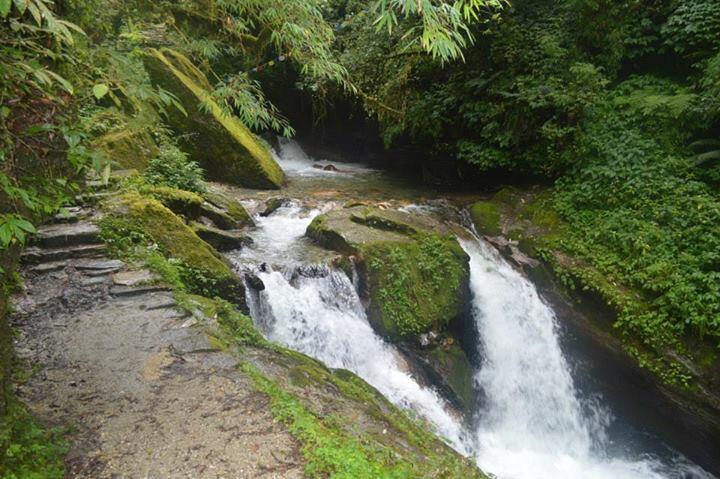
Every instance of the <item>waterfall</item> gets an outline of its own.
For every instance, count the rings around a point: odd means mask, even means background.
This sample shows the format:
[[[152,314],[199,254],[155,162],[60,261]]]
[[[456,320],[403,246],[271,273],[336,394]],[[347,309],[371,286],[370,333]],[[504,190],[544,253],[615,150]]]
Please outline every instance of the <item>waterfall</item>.
[[[623,457],[613,457],[608,454],[606,430],[611,420],[610,414],[596,402],[582,403],[573,384],[569,366],[560,348],[556,319],[551,309],[542,301],[533,285],[504,261],[491,247],[478,240],[462,240],[461,244],[471,258],[471,284],[474,316],[481,341],[480,348],[483,360],[474,380],[485,395],[485,402],[477,420],[478,426],[475,432],[478,464],[502,479],[569,478],[607,479],[624,478],[695,478],[712,477],[679,459],[671,467],[649,456],[633,457],[631,450]]]
[[[290,243],[303,244],[302,236],[307,225],[319,211],[305,212],[298,206],[292,205],[280,209],[270,217],[257,219],[259,228],[254,238],[256,244],[231,259],[238,265],[262,260],[267,266],[256,274],[264,282],[265,290],[258,292],[248,291],[248,303],[254,320],[269,339],[318,359],[330,367],[350,370],[364,379],[397,406],[414,411],[423,417],[436,428],[436,432],[458,451],[470,453],[463,440],[463,429],[458,418],[449,410],[446,403],[434,390],[419,383],[410,372],[409,368],[397,350],[375,333],[369,323],[355,287],[346,274],[328,266],[303,264],[297,261],[301,249],[292,247]],[[288,267],[268,266],[268,262],[272,264],[285,263]],[[274,232],[279,235],[275,242],[271,241]]]
[[[560,347],[557,323],[552,310],[542,301],[533,285],[503,260],[492,248],[476,238],[459,241],[470,257],[474,318],[480,339],[479,356],[483,358],[475,374],[475,381],[485,397],[471,431],[432,388],[416,380],[400,352],[375,333],[368,321],[353,281],[343,272],[327,266],[333,254],[315,246],[303,236],[308,223],[326,207],[308,211],[296,203],[282,207],[270,216],[256,218],[258,228],[252,234],[254,245],[228,255],[238,269],[252,269],[266,286],[262,291],[248,291],[248,303],[254,320],[268,338],[320,360],[330,367],[351,370],[376,388],[397,406],[414,411],[426,419],[459,452],[475,456],[480,467],[502,479],[640,479],[709,479],[713,477],[679,455],[662,461],[648,454],[640,455],[632,444],[613,444],[606,434],[612,416],[596,401],[583,400],[575,388],[569,365]],[[623,449],[622,453],[609,453],[610,449]]]

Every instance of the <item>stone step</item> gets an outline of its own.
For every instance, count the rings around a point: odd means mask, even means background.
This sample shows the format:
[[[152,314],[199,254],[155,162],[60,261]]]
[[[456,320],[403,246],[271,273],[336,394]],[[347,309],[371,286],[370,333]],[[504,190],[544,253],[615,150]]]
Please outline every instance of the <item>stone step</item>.
[[[130,286],[118,285],[113,285],[108,292],[113,296],[118,297],[131,297],[148,294],[159,292],[164,292],[171,291],[171,288],[161,285]]]
[[[81,220],[86,219],[92,215],[92,211],[88,209],[79,206],[63,207],[62,210],[50,219],[50,223],[59,224],[76,223]]]
[[[100,242],[100,230],[98,226],[88,221],[80,221],[72,223],[53,224],[42,226],[38,229],[38,233],[33,237],[33,245],[49,248],[94,244]]]
[[[25,249],[21,256],[23,262],[27,264],[37,264],[53,262],[75,258],[96,258],[104,256],[107,248],[105,244],[100,243],[98,244],[91,244],[75,246],[54,248],[48,248],[30,247]]]
[[[99,259],[85,259],[76,261],[73,265],[78,271],[94,271],[99,270],[103,271],[108,270],[119,270],[125,266],[125,262],[118,260],[101,258]]]

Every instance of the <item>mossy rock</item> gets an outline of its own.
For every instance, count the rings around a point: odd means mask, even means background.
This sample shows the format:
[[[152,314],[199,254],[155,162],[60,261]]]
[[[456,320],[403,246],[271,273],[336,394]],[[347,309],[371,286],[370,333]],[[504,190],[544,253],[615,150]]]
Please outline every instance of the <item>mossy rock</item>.
[[[145,65],[153,81],[178,96],[188,115],[175,110],[170,111],[168,122],[178,135],[179,146],[190,155],[191,159],[202,165],[210,179],[252,188],[275,189],[282,187],[285,180],[283,171],[273,158],[267,146],[234,116],[226,114],[210,95],[211,86],[204,74],[181,54],[168,49],[150,49]]]
[[[228,251],[241,248],[246,245],[251,243],[252,239],[242,233],[234,231],[227,231],[197,222],[192,222],[190,225],[194,232],[202,239],[211,245],[219,251]]]
[[[112,200],[106,206],[110,218],[122,224],[126,230],[136,232],[149,238],[158,245],[165,256],[177,260],[185,267],[186,273],[183,279],[191,291],[211,291],[220,296],[244,306],[245,302],[243,285],[238,276],[234,274],[226,260],[210,245],[197,236],[184,222],[182,218],[178,216],[156,199],[142,196],[137,193],[128,193]]]
[[[199,195],[195,193],[166,186],[154,186],[141,189],[141,194],[146,194],[158,200],[165,206],[175,213],[179,214],[191,219],[199,217],[202,210],[203,198]]]
[[[238,229],[246,227],[250,227],[255,225],[253,218],[239,201],[224,194],[211,191],[209,191],[203,194],[207,203],[221,210],[224,217],[215,221],[218,226],[225,229]],[[203,208],[207,216],[208,208]]]
[[[490,236],[497,236],[502,233],[501,222],[501,217],[499,209],[497,205],[491,202],[483,201],[479,201],[471,206],[469,210],[471,218],[475,226],[479,233]]]
[[[431,330],[443,330],[449,322],[463,313],[469,296],[469,259],[454,237],[447,232],[442,225],[428,218],[398,211],[381,210],[374,208],[356,207],[338,210],[316,217],[308,228],[306,234],[324,247],[361,258],[361,266],[369,299],[368,318],[377,330],[393,339],[416,336]]]
[[[101,136],[93,141],[92,148],[102,153],[110,160],[114,162],[122,169],[135,169],[139,171],[144,171],[151,159],[157,157],[159,153],[159,149],[147,131],[133,131],[128,129],[124,129],[119,131],[112,131]]]
[[[461,347],[454,342],[449,344],[441,344],[433,348],[429,353],[433,364],[442,377],[445,383],[452,392],[462,409],[467,412],[471,410],[474,405],[475,395],[473,384],[473,368],[467,356]]]

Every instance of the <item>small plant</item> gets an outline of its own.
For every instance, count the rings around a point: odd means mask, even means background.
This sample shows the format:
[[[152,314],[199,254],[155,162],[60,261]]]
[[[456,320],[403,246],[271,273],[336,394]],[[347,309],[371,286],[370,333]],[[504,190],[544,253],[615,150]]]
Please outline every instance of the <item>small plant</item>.
[[[144,173],[144,177],[148,183],[158,186],[168,186],[192,192],[201,193],[205,191],[205,186],[203,182],[204,175],[204,171],[196,162],[189,159],[187,154],[178,148],[173,142],[168,139],[162,139],[160,143],[160,152],[158,156],[150,160],[147,168]]]

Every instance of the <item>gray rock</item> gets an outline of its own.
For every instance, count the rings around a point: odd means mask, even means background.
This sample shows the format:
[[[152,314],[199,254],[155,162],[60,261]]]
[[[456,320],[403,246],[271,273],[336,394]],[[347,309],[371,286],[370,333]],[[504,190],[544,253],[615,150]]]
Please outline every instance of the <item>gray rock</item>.
[[[90,222],[84,221],[79,221],[74,223],[54,224],[40,227],[37,234],[33,240],[33,243],[46,248],[50,248],[99,243],[100,239],[99,235],[100,231],[98,226]]]
[[[150,285],[134,287],[133,286],[113,285],[110,289],[109,293],[113,296],[118,297],[132,297],[152,293],[170,291],[170,287],[159,285]]]
[[[148,270],[142,270],[128,271],[117,273],[113,275],[113,282],[115,285],[131,287],[149,283],[157,280],[158,278],[156,275]]]
[[[45,249],[37,247],[26,248],[21,255],[23,261],[27,264],[35,264],[51,262],[74,258],[81,258],[100,257],[104,255],[106,251],[106,245],[102,244],[92,244],[86,245]]]
[[[76,261],[73,265],[76,269],[81,271],[100,270],[106,270],[113,269],[118,270],[125,266],[124,262],[119,260],[101,259],[88,259]]]

